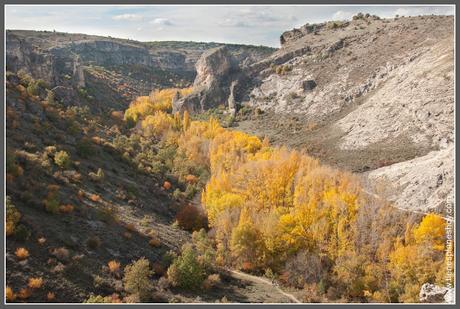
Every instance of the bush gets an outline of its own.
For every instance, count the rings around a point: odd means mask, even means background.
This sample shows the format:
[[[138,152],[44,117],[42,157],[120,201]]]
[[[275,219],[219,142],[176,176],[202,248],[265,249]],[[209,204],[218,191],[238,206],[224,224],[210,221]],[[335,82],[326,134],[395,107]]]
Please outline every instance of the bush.
[[[16,298],[16,296],[11,287],[7,286],[6,285],[5,295],[6,301],[9,302],[13,302]]]
[[[176,218],[179,226],[183,229],[190,231],[199,230],[207,227],[207,219],[205,215],[195,206],[190,204],[185,206],[177,213]]]
[[[16,239],[20,241],[25,241],[29,238],[31,233],[30,232],[24,225],[20,224],[21,225],[18,225],[16,229],[14,234]]]
[[[68,205],[63,205],[59,206],[59,212],[63,213],[64,214],[68,214],[72,212],[73,212],[74,208],[74,206],[70,204],[66,204]]]
[[[58,213],[59,209],[60,201],[58,195],[59,194],[55,191],[50,191],[47,196],[47,197],[44,202],[45,208],[47,212],[54,214]]]
[[[124,270],[124,278],[123,276],[124,287],[126,291],[132,294],[137,294],[141,301],[147,301],[150,299],[151,293],[153,290],[153,286],[149,276],[153,275],[153,272],[150,268],[150,263],[146,258],[142,258],[126,266]]]
[[[15,252],[15,254],[19,261],[20,260],[24,260],[28,258],[29,257],[29,253],[27,249],[23,248],[17,248]]]
[[[178,257],[169,268],[167,272],[168,278],[173,286],[177,286],[186,289],[195,290],[200,288],[205,278],[205,273],[204,269],[197,259],[197,256],[191,245],[184,245],[181,256]]]
[[[85,138],[83,138],[77,143],[76,147],[77,153],[80,157],[84,158],[88,158],[95,153],[94,148],[92,145],[92,143],[89,139]]]
[[[98,236],[93,236],[89,238],[86,243],[89,248],[94,250],[100,247],[101,243],[101,241]]]
[[[55,164],[61,168],[61,169],[65,169],[69,167],[71,163],[70,157],[68,153],[65,151],[60,151],[55,154],[54,159]]]
[[[90,297],[82,303],[113,303],[112,298],[113,297],[108,296],[104,297],[100,295],[90,295]]]
[[[204,280],[203,285],[204,289],[208,290],[213,288],[217,286],[221,283],[220,275],[218,274],[211,274]]]
[[[28,287],[32,289],[38,289],[42,287],[43,283],[43,279],[40,277],[38,278],[29,278],[28,283]]]
[[[109,261],[108,264],[109,271],[112,273],[118,273],[120,269],[120,262],[113,260],[111,261]]]
[[[15,231],[17,225],[21,217],[20,213],[13,204],[12,205],[11,199],[8,195],[6,198],[6,235],[8,236],[12,235]]]

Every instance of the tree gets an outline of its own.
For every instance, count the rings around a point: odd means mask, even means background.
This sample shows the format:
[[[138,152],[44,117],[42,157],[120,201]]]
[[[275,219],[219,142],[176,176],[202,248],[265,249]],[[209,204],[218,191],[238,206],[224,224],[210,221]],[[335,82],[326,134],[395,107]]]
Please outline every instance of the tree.
[[[177,286],[186,289],[195,290],[199,288],[206,277],[206,274],[203,265],[200,264],[197,258],[197,255],[190,243],[183,246],[181,255],[175,259],[171,266],[169,267],[167,272],[168,278],[173,286]]]
[[[238,226],[233,229],[230,247],[232,254],[238,265],[242,266],[246,263],[250,262],[252,267],[259,267],[259,260],[262,254],[263,249],[262,236],[250,217],[249,211],[244,207],[240,215],[240,220]]]
[[[183,116],[183,127],[184,131],[187,131],[189,129],[190,125],[190,119],[188,111],[184,111]]]
[[[126,266],[124,270],[124,278],[123,276],[124,287],[127,292],[138,295],[141,301],[145,301],[150,299],[153,288],[152,282],[150,280],[150,276],[153,275],[153,271],[150,268],[150,263],[146,258],[142,258]]]

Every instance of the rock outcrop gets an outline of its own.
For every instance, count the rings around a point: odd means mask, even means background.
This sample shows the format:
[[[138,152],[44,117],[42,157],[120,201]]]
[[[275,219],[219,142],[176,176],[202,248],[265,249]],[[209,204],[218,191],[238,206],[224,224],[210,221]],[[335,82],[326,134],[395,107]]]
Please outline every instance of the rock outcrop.
[[[421,303],[454,303],[455,295],[455,289],[444,287],[438,286],[430,283],[426,283],[422,285],[419,296]]]
[[[126,105],[134,98],[140,95],[146,95],[153,89],[169,87],[185,87],[190,85],[196,76],[195,65],[203,53],[210,49],[225,45],[235,60],[243,66],[247,66],[264,58],[273,52],[274,48],[231,44],[180,42],[144,42],[81,34],[74,34],[44,31],[6,30],[6,62],[7,70],[14,72],[21,70],[29,74],[36,79],[42,79],[53,87],[58,85],[77,89],[93,85],[95,82],[105,84],[104,88],[114,93],[108,96],[95,98],[101,101],[110,97]]]
[[[227,103],[233,111],[236,107],[236,102],[239,94],[237,89],[238,81],[243,80],[245,77],[236,60],[229,52],[225,45],[211,50],[203,54],[196,64],[196,69],[197,75],[194,82],[193,88],[193,92],[189,95],[173,102],[173,112],[180,112],[187,111],[192,113],[197,112],[201,112],[211,108],[214,108]]]
[[[315,156],[330,162],[345,161],[338,164],[340,168],[349,167],[354,171],[376,170],[368,175],[370,180],[381,182],[385,179],[394,189],[391,198],[398,207],[424,212],[429,211],[443,212],[452,201],[453,191],[454,96],[454,32],[452,16],[426,16],[383,19],[368,15],[348,22],[331,22],[314,25],[307,25],[284,33],[281,37],[282,48],[261,62],[251,65],[259,70],[260,84],[251,91],[249,105],[283,118],[295,117],[301,119],[293,132],[287,126],[286,138],[295,139],[297,145],[310,146],[317,143]],[[273,129],[257,127],[258,134],[267,136],[272,140]],[[364,164],[359,168],[353,158],[358,156]],[[438,178],[442,176],[442,183],[438,184]]]

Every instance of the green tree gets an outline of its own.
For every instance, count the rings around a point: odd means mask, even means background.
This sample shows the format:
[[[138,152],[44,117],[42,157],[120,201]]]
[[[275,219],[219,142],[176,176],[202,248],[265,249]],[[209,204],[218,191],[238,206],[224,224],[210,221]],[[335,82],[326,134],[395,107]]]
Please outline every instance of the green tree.
[[[126,291],[132,294],[137,294],[142,302],[143,301],[149,300],[153,289],[153,286],[150,280],[150,276],[154,273],[150,268],[150,264],[148,260],[144,257],[126,266],[124,270],[124,278],[123,276],[124,287]]]

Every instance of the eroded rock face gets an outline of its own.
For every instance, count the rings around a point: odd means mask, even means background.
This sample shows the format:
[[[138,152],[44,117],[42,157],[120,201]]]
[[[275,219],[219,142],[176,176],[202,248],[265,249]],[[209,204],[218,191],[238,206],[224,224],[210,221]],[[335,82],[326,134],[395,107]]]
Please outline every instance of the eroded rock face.
[[[393,189],[390,199],[400,208],[424,212],[431,211],[444,212],[446,207],[453,201],[453,153],[452,146],[454,142],[454,59],[453,16],[420,16],[394,19],[379,19],[374,17],[342,23],[327,23],[305,26],[283,33],[281,39],[282,47],[268,58],[252,66],[260,70],[260,83],[251,91],[249,105],[274,114],[280,114],[286,117],[294,114],[301,118],[305,132],[296,137],[308,147],[311,140],[328,151],[316,151],[316,157],[338,163],[341,168],[351,166],[355,172],[378,168],[368,175],[372,181],[389,183]],[[348,155],[359,151],[359,157],[369,161],[361,170]],[[288,66],[291,70],[277,70]],[[331,160],[331,156],[343,161]]]
[[[198,112],[213,108],[226,103],[230,105],[229,108],[234,109],[239,95],[237,87],[239,80],[243,80],[245,77],[234,57],[229,52],[227,48],[223,46],[211,50],[203,54],[196,64],[197,75],[193,85],[194,91],[189,95],[173,102],[173,112],[182,112],[186,110],[189,112]]]
[[[420,298],[420,302],[425,303],[454,303],[454,296],[455,290],[447,288],[448,287],[443,287],[428,283],[422,285],[419,296]]]

